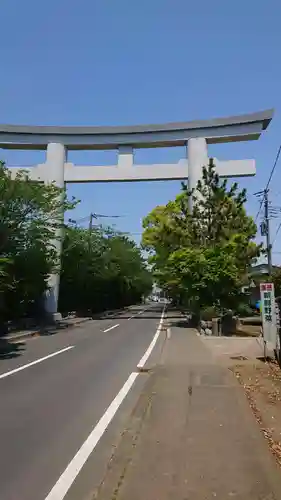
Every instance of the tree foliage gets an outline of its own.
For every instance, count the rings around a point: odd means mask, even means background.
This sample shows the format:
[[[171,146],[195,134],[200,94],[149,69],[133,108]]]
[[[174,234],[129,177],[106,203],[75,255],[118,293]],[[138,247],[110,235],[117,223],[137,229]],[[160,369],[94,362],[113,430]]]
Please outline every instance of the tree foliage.
[[[82,312],[89,311],[93,312],[117,308],[138,302],[142,296],[148,294],[152,287],[152,277],[141,254],[140,250],[133,241],[113,231],[107,231],[100,227],[90,231],[75,227],[67,227],[63,248],[60,293],[60,311],[78,310]]]
[[[210,161],[209,167],[203,167],[203,173],[202,180],[198,182],[197,189],[190,192],[184,183],[182,187],[182,191],[174,200],[163,207],[156,207],[144,220],[143,247],[150,252],[155,274],[160,285],[168,289],[170,294],[188,304],[195,313],[203,307],[216,306],[220,308],[235,308],[236,303],[241,301],[241,290],[250,263],[259,255],[260,249],[253,241],[256,231],[256,227],[251,217],[247,216],[244,206],[246,199],[246,190],[239,191],[237,183],[232,184],[229,188],[226,180],[221,182],[215,171],[214,163]],[[193,209],[190,214],[188,203],[190,195],[193,197]]]
[[[54,269],[57,264],[57,254],[52,242],[59,226],[63,223],[59,218],[62,206],[66,209],[71,208],[72,204],[67,202],[65,193],[54,185],[46,185],[30,181],[24,172],[18,173],[14,180],[2,162],[0,165],[0,276],[1,318],[6,319],[19,317],[25,314],[31,314],[38,309],[38,305],[47,285],[48,276]]]
[[[262,273],[259,274],[255,274],[252,278],[252,282],[253,281],[255,285],[259,287],[260,283],[265,282],[273,282],[274,284],[275,293],[275,297],[281,297],[281,266],[278,266],[274,265],[272,270],[272,274],[271,275]]]
[[[270,282],[272,280],[274,284],[275,290],[275,296],[281,297],[281,267],[279,266],[274,266],[272,274],[272,277],[269,278]]]

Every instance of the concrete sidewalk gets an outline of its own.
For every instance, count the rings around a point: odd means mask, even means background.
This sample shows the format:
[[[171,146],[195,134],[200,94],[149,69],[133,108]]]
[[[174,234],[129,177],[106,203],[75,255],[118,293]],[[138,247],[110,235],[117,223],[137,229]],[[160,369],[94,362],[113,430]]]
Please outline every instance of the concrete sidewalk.
[[[281,498],[281,472],[270,452],[250,409],[242,388],[228,369],[217,364],[210,352],[192,329],[173,327],[170,339],[166,342],[161,365],[152,369],[144,390],[132,415],[126,431],[109,465],[103,482],[92,498],[100,500],[207,500],[215,499],[222,500],[233,498],[241,500],[276,500]]]

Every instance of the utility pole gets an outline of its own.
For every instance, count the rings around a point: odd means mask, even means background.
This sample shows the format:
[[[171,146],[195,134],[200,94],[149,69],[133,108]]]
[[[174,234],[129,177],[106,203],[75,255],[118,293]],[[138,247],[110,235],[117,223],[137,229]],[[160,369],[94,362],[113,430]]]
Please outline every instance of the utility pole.
[[[92,213],[90,213],[89,224],[89,232],[92,232],[93,226],[93,219],[96,218],[94,214]]]
[[[92,230],[93,224],[93,215],[94,214],[90,213],[89,224],[89,232],[93,231]]]
[[[272,248],[270,240],[270,234],[269,213],[269,207],[268,194],[269,190],[265,188],[264,195],[264,203],[265,215],[266,235],[266,245],[267,253],[268,269],[268,273],[270,277],[272,273]]]
[[[260,209],[264,203],[264,218],[260,225],[261,235],[266,237],[266,247],[267,261],[268,271],[269,277],[272,273],[272,247],[270,239],[270,219],[269,215],[275,215],[273,207],[269,207],[269,196],[268,198],[269,190],[267,186],[265,189],[254,194],[261,197]]]
[[[124,216],[118,215],[107,215],[94,213],[90,213],[89,222],[89,232],[91,232],[93,228],[93,219],[104,218],[119,218]]]
[[[93,219],[96,218],[95,214],[91,213],[90,212],[89,225],[89,229],[88,227],[89,235],[89,242],[88,240],[89,252],[91,248],[91,235],[93,228]]]
[[[268,271],[269,277],[272,273],[272,247],[270,239],[269,205],[269,201],[268,197],[269,189],[267,188],[262,191],[254,194],[263,195],[262,202],[263,204],[264,202],[264,219],[260,226],[261,230],[261,235],[266,237],[266,249],[267,259]]]

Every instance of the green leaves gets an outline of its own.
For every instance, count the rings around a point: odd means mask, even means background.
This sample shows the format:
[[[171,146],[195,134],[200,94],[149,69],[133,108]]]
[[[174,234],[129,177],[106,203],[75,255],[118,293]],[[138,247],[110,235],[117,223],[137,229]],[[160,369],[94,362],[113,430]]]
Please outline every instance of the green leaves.
[[[15,319],[26,314],[33,314],[42,307],[42,295],[46,289],[48,276],[57,266],[57,254],[53,242],[58,228],[62,226],[63,222],[60,215],[63,209],[68,209],[74,206],[74,201],[68,202],[64,191],[53,185],[46,185],[30,181],[25,173],[19,173],[13,181],[10,173],[0,161],[0,269],[1,319]]]
[[[208,167],[203,167],[202,180],[198,182],[197,189],[190,192],[185,184],[182,185],[182,192],[173,202],[169,202],[165,207],[156,207],[144,220],[143,247],[150,252],[155,274],[160,284],[169,289],[170,294],[182,298],[196,313],[204,306],[214,306],[222,308],[235,307],[236,302],[241,300],[241,294],[240,290],[250,262],[259,255],[260,249],[252,240],[256,233],[256,227],[252,218],[246,215],[244,204],[246,200],[246,194],[245,189],[239,192],[237,182],[228,187],[226,180],[221,181],[216,173],[214,163],[210,160]],[[188,205],[189,196],[192,196],[194,201],[192,213],[189,212]]]
[[[148,294],[152,287],[152,277],[141,254],[140,250],[133,241],[111,230],[99,228],[95,228],[91,231],[75,227],[67,227],[62,258],[62,266],[60,292],[60,311],[78,310],[85,313],[101,311],[107,309],[113,309],[131,304],[140,300],[142,296]]]

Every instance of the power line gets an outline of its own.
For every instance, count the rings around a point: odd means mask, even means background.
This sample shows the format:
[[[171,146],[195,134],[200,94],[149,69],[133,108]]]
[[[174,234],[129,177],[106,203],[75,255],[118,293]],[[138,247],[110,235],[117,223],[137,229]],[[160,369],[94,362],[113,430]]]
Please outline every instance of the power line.
[[[85,216],[81,218],[76,219],[76,222],[80,222],[85,221],[90,219],[91,217],[96,219],[99,218],[116,218],[125,217],[122,215],[108,215],[102,214],[92,213],[87,216]]]
[[[104,218],[121,218],[125,216],[123,215],[109,215],[93,213],[88,214],[90,215],[84,217],[73,220],[74,219],[69,219],[69,222],[77,224],[78,223],[89,221],[89,230],[90,232],[93,228],[93,219]],[[141,236],[142,232],[119,231],[117,231],[117,232],[118,234],[126,236]],[[112,225],[115,226],[115,224]]]
[[[118,215],[106,215],[102,214],[90,213],[89,220],[89,230],[91,231],[93,228],[93,219],[104,218],[119,218],[124,216]]]
[[[74,223],[80,223],[95,219],[104,218],[116,218],[125,217],[122,215],[109,215],[93,213],[91,213],[87,216],[86,216],[76,219],[69,219],[69,222]]]
[[[280,222],[276,231],[273,241],[271,246],[273,247],[274,244],[276,240],[278,234],[281,228],[281,222]]]
[[[94,213],[96,214],[91,214],[95,217],[93,218],[120,218],[125,216],[122,215],[110,215],[98,214]]]
[[[262,199],[260,203],[259,209],[255,219],[255,223],[256,222],[258,218],[264,201],[265,193],[268,189],[270,183],[279,158],[281,151],[281,143],[280,145],[275,159],[269,178],[266,187],[264,190],[264,193]]]

